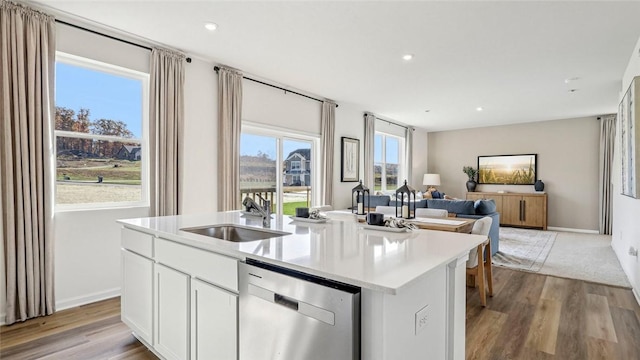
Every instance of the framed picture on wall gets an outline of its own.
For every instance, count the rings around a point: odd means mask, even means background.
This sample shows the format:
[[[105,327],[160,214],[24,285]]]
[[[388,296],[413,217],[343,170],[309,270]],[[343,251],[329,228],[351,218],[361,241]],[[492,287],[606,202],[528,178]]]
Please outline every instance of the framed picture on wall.
[[[355,182],[359,181],[359,141],[360,140],[346,137],[341,137],[341,182]]]
[[[619,106],[618,119],[620,132],[621,156],[621,188],[622,194],[634,198],[640,198],[640,148],[638,144],[640,137],[640,129],[637,121],[638,113],[640,113],[640,107],[637,101],[638,95],[640,92],[640,77],[636,77],[632,81]]]

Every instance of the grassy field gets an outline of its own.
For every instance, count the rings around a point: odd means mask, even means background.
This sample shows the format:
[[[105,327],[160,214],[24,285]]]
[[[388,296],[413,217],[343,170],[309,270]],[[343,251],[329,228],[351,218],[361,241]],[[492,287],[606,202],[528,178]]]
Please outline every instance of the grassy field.
[[[307,202],[305,201],[301,201],[303,202],[287,202],[283,203],[283,214],[286,215],[295,215],[295,209],[299,207],[307,207]]]
[[[99,175],[103,177],[103,183],[108,184],[141,185],[141,161],[134,161],[111,159],[58,159],[57,161],[57,172],[56,177],[57,181],[93,182],[97,183]]]

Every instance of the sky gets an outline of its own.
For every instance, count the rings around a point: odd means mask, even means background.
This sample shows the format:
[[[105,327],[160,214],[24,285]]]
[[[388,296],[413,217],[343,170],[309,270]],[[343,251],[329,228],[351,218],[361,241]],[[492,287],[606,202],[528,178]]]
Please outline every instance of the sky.
[[[385,151],[386,159],[385,163],[395,164],[399,164],[399,140],[396,138],[390,136],[386,138],[386,144]],[[374,141],[374,162],[378,163],[382,162],[382,135],[376,135]]]
[[[90,110],[90,120],[109,119],[125,122],[135,138],[141,138],[142,100],[142,82],[137,79],[132,79],[64,63],[56,62],[56,106],[66,107],[78,112],[80,108],[86,108]]]
[[[243,133],[241,136],[241,155],[250,155],[254,156],[258,154],[259,151],[268,155],[270,159],[276,160],[276,138],[273,137]],[[297,141],[286,139],[283,142],[283,157],[288,156],[291,151],[303,148],[311,148],[311,142]]]

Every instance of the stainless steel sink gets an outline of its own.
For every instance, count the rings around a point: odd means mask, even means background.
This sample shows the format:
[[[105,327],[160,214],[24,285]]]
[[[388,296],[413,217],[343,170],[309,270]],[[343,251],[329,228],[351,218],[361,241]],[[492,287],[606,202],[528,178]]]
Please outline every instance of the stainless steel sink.
[[[197,234],[234,242],[245,242],[289,235],[290,233],[271,230],[265,230],[230,224],[222,224],[218,225],[204,226],[199,227],[185,228],[180,229],[180,230]]]

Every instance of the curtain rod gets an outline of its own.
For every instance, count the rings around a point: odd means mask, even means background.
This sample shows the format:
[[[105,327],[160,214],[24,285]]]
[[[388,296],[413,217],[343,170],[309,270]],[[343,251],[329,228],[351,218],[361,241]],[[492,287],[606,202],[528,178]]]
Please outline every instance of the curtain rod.
[[[134,46],[151,51],[153,48],[122,39],[106,34],[90,29],[73,24],[57,19],[55,19],[55,22],[59,23],[78,29],[92,33],[101,36],[114,40],[118,41]],[[185,59],[187,63],[191,63],[192,59],[188,57]]]
[[[285,93],[289,92],[300,96],[320,102],[324,102],[325,101],[317,98],[316,98],[300,93],[271,84],[251,78],[247,77],[243,75],[243,78],[257,83],[271,87],[285,91]],[[214,66],[214,71],[219,74],[220,67],[218,66]],[[335,104],[336,109],[340,105],[336,104]]]
[[[393,125],[414,131],[415,131],[415,128],[408,126],[402,125],[388,120],[377,117],[373,114],[369,113],[369,114],[373,115],[375,119],[386,122],[391,125]],[[365,117],[367,116],[367,113],[366,113],[362,115]]]

